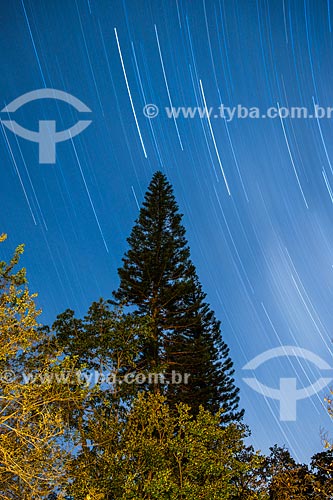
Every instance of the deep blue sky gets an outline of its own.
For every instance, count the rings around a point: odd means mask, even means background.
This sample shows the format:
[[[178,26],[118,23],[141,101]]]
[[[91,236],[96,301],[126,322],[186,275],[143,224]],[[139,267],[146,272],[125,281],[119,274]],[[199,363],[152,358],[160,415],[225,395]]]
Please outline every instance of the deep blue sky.
[[[38,164],[38,145],[15,136],[8,129],[0,134],[0,232],[8,232],[8,242],[0,248],[0,258],[7,258],[18,243],[26,243],[25,261],[32,290],[38,291],[45,323],[70,306],[81,316],[94,299],[110,297],[118,282],[117,273],[126,242],[152,174],[158,169],[166,173],[173,186],[182,212],[193,259],[210,302],[222,324],[223,336],[230,347],[247,421],[253,431],[252,442],[264,451],[275,442],[288,445],[297,458],[307,461],[313,452],[322,450],[320,429],[327,430],[333,437],[333,427],[322,403],[328,388],[313,398],[298,402],[297,422],[280,422],[278,404],[253,391],[242,381],[244,364],[263,351],[282,345],[294,345],[314,351],[332,366],[331,341],[333,334],[333,205],[328,186],[333,185],[333,120],[297,119],[235,119],[227,125],[223,119],[211,119],[211,130],[206,119],[178,119],[176,124],[162,113],[170,98],[175,106],[202,106],[202,89],[209,107],[218,105],[258,107],[281,106],[333,106],[333,3],[329,0],[208,0],[128,1],[2,0],[0,15],[0,108],[26,92],[46,87],[63,90],[79,98],[92,110],[90,127],[71,141],[58,143],[56,165]],[[81,116],[65,103],[47,100],[24,105],[14,116],[23,127],[38,130],[38,119],[56,119],[58,131],[73,125]],[[299,388],[317,380],[320,374],[311,363],[282,359],[264,364],[255,374],[261,382],[278,388],[280,377],[298,377]],[[148,102],[160,107],[160,115],[150,122],[141,111]],[[117,33],[137,120],[136,125],[120,59],[114,27]],[[230,197],[223,178],[221,164],[230,189]],[[138,126],[147,156],[141,144]]]

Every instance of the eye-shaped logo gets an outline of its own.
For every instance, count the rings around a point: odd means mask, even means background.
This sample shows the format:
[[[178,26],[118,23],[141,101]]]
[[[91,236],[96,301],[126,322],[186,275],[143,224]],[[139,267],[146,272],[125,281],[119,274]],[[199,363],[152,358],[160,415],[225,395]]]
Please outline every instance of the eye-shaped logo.
[[[314,383],[305,388],[297,389],[297,382],[296,378],[280,378],[280,385],[279,389],[272,388],[265,385],[260,382],[255,378],[243,378],[246,384],[250,386],[252,389],[266,397],[280,401],[280,421],[296,421],[296,406],[298,400],[309,398],[313,395],[318,393],[332,382],[333,378],[327,378],[321,377]],[[310,351],[299,347],[289,346],[281,346],[281,347],[270,349],[260,354],[244,365],[243,370],[255,370],[265,362],[280,357],[294,357],[312,362],[318,369],[325,370],[333,370],[326,361]]]
[[[39,144],[39,163],[44,164],[54,164],[56,160],[56,143],[65,141],[74,137],[80,133],[90,125],[91,120],[79,120],[74,126],[62,131],[56,131],[56,122],[53,120],[39,120],[39,132],[26,129],[21,126],[14,120],[1,120],[6,127],[17,135],[25,139]],[[25,104],[40,99],[54,99],[63,101],[71,105],[79,112],[91,112],[91,110],[81,101],[72,95],[63,91],[45,88],[29,92],[19,97],[3,108],[1,112],[11,113],[16,111]]]

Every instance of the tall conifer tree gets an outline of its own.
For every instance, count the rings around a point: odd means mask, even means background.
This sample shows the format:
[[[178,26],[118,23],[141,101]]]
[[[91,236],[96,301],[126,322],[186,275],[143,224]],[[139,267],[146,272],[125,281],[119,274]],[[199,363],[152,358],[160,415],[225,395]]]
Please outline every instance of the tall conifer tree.
[[[190,405],[196,414],[200,405],[214,412],[220,408],[224,409],[223,418],[224,422],[241,420],[243,413],[239,408],[239,389],[235,386],[233,376],[233,364],[229,356],[229,349],[222,339],[220,325],[205,300],[206,295],[203,291],[190,256],[190,251],[185,235],[185,229],[181,223],[182,218],[174,196],[172,187],[164,174],[156,171],[149,186],[138,218],[128,239],[129,248],[123,259],[123,265],[119,270],[120,284],[118,289],[114,294],[116,300],[126,306],[134,306],[138,315],[149,315],[152,321],[153,334],[150,341],[146,343],[142,353],[142,360],[145,368],[154,371],[163,369],[167,376],[167,382],[161,389],[167,396],[168,402],[173,405],[181,401]],[[172,379],[172,372],[183,374],[182,383],[172,383],[179,380]]]

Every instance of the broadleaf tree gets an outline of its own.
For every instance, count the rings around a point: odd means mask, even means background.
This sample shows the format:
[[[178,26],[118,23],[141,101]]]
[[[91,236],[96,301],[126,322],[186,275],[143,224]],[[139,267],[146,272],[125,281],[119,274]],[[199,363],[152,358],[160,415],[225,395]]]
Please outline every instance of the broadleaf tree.
[[[62,482],[65,460],[68,455],[62,444],[66,431],[66,413],[68,408],[79,404],[81,397],[81,387],[74,389],[61,381],[62,370],[71,370],[71,363],[64,359],[60,363],[51,356],[41,354],[38,349],[45,340],[38,321],[40,313],[36,306],[36,294],[31,294],[28,289],[25,268],[17,269],[24,247],[19,245],[9,263],[0,262],[0,438],[0,499],[13,500],[43,499],[47,495],[58,488]],[[0,238],[0,244],[6,240],[4,233]]]

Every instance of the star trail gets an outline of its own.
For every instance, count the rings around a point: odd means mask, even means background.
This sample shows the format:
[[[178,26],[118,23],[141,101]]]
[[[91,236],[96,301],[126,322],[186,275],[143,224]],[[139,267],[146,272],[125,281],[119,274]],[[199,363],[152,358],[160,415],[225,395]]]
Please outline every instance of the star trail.
[[[297,378],[297,389],[315,384],[318,378],[333,376],[333,117],[315,115],[316,106],[326,110],[333,106],[333,67],[332,0],[75,0],[69,3],[62,0],[5,0],[1,2],[1,42],[0,109],[18,97],[35,89],[58,89],[79,98],[91,111],[89,117],[63,102],[48,99],[27,103],[14,113],[0,112],[0,120],[13,119],[28,130],[39,131],[39,121],[55,120],[57,132],[73,126],[78,120],[92,119],[91,125],[77,136],[56,144],[56,164],[39,164],[38,144],[15,135],[1,124],[0,143],[0,231],[10,236],[1,249],[0,259],[6,259],[17,244],[25,243],[24,264],[27,268],[31,291],[38,291],[38,302],[43,310],[42,321],[49,323],[69,306],[82,316],[92,301],[100,297],[109,298],[118,284],[117,270],[151,175],[160,168],[170,179],[184,219],[192,257],[211,306],[222,323],[222,333],[231,350],[246,420],[253,432],[249,442],[265,452],[275,443],[287,445],[297,460],[308,461],[312,454],[322,450],[322,433],[333,436],[332,423],[326,411],[324,397],[329,395],[329,386],[310,397],[297,401],[297,421],[284,421],[279,419],[279,402],[252,390],[242,379],[250,375],[242,368],[253,358],[267,350],[285,346],[303,347],[326,361],[332,370],[321,370],[308,360],[280,357],[265,363],[252,374],[265,385],[279,389],[281,378]],[[260,117],[219,115],[221,104],[232,109],[260,109]],[[312,117],[293,118],[279,114],[283,108],[305,107]],[[166,110],[192,107],[204,111],[191,116],[169,114]],[[271,119],[266,111],[273,106],[279,112]],[[143,109],[157,114],[148,118]]]

